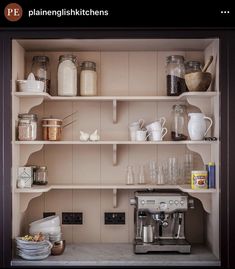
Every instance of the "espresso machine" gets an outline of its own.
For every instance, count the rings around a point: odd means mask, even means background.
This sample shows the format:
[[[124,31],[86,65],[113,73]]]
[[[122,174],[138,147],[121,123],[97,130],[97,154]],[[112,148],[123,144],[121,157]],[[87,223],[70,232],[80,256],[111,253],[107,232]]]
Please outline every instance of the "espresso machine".
[[[184,229],[184,221],[185,213],[188,209],[189,200],[187,194],[176,192],[163,192],[165,193],[150,191],[152,192],[135,192],[135,198],[130,199],[130,203],[135,206],[135,228],[134,251],[135,253],[160,252],[171,252],[171,251],[183,253],[190,253],[191,246],[185,238]]]

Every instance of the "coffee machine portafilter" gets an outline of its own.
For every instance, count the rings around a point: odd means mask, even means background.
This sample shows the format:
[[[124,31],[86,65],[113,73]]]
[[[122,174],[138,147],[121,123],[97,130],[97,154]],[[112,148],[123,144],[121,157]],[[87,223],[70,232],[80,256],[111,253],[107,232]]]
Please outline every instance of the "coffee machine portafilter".
[[[190,253],[191,245],[186,241],[184,230],[184,223],[185,213],[188,209],[188,195],[180,192],[158,192],[154,191],[150,192],[135,192],[135,198],[130,199],[130,203],[135,206],[135,228],[134,251],[136,253],[159,252],[161,251],[166,252],[176,251],[182,253]]]

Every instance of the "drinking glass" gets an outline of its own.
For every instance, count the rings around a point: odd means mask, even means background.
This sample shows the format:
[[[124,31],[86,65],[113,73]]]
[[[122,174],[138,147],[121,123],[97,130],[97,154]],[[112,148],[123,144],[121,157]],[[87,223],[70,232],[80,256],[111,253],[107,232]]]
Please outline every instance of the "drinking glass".
[[[171,186],[171,184],[175,184],[177,183],[178,175],[178,162],[176,157],[170,157],[168,160],[168,180],[169,180],[168,182]]]
[[[157,175],[157,169],[156,162],[154,160],[150,160],[149,163],[149,176],[151,183],[152,184],[156,184],[157,182],[157,178],[158,180]]]
[[[193,169],[194,164],[193,161],[193,154],[191,153],[186,153],[184,157],[184,184],[190,184],[191,182],[191,172]]]
[[[126,184],[129,185],[133,185],[134,183],[134,175],[133,168],[130,164],[130,166],[127,166],[126,177]]]
[[[145,173],[144,165],[140,165],[139,167],[138,174],[138,184],[146,184],[146,180]]]

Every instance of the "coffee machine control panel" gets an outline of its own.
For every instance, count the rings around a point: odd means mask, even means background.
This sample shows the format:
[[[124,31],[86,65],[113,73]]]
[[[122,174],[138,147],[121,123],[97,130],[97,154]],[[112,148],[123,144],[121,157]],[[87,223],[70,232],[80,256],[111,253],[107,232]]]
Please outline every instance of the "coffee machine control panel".
[[[138,210],[146,210],[153,213],[160,212],[164,212],[169,213],[177,211],[186,211],[188,208],[188,197],[187,195],[174,193],[175,194],[168,194],[170,193],[164,194],[160,193],[156,194],[150,194],[152,195],[146,194],[141,194],[141,193],[136,195],[137,203]]]

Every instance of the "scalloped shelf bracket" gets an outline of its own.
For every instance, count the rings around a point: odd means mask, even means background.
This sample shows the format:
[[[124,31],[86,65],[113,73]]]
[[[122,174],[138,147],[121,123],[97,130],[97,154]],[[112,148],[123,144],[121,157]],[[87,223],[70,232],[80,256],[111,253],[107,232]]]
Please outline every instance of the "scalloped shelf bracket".
[[[44,145],[43,144],[39,145],[40,144],[37,144],[33,145],[19,145],[25,150],[21,150],[21,152],[20,156],[22,165],[26,165],[29,158],[31,154],[40,150],[41,150]]]
[[[43,102],[44,98],[42,97],[31,97],[29,98],[23,98],[21,99],[21,103],[20,107],[21,113],[29,113],[30,110],[34,107],[39,105]]]
[[[202,113],[207,114],[208,108],[208,100],[207,98],[203,100],[203,98],[202,97],[198,97],[192,96],[194,97],[186,96],[186,99],[189,104],[197,107],[201,110]]]
[[[191,144],[187,144],[187,148],[192,151],[198,153],[202,158],[204,164],[205,164],[211,161],[211,145],[203,144],[205,145],[199,145],[201,144],[195,145]]]
[[[212,207],[212,201],[211,201],[212,199],[211,194],[205,193],[189,193],[189,195],[196,198],[200,200],[202,204],[204,209],[207,213],[211,213]]]
[[[24,193],[20,194],[20,210],[22,213],[25,212],[29,204],[29,203],[32,199],[37,197],[41,195],[42,193],[43,192],[39,192],[37,193]]]

